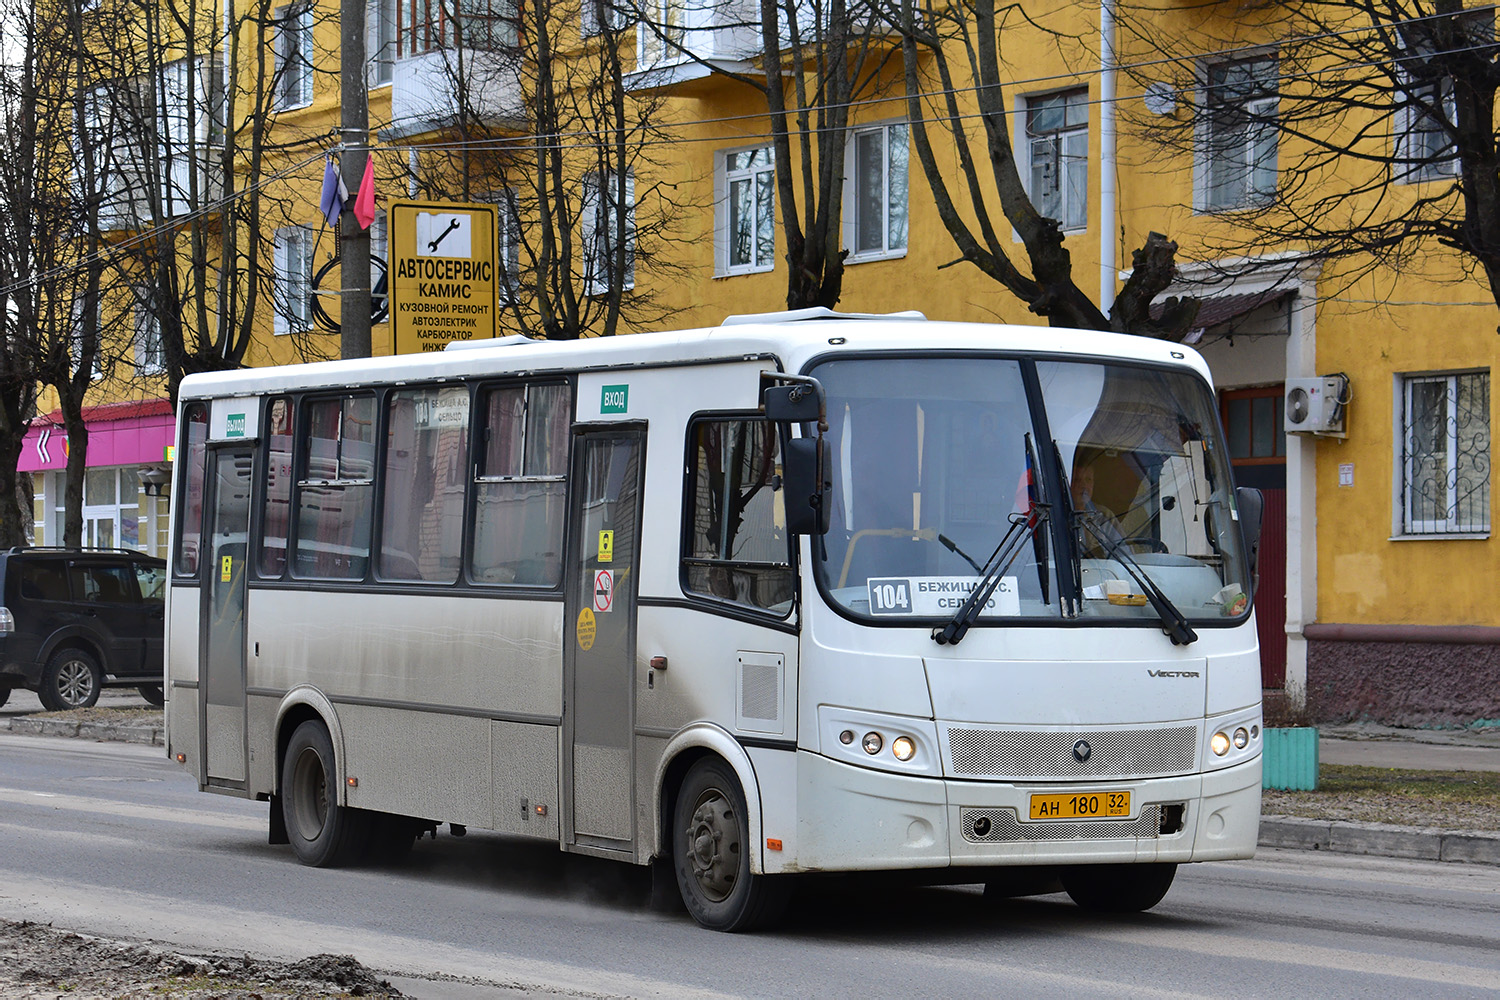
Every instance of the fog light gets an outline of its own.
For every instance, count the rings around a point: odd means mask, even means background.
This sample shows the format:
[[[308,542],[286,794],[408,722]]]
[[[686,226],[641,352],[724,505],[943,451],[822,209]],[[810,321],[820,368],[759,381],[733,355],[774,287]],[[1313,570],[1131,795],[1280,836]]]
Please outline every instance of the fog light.
[[[911,738],[902,735],[892,742],[892,752],[898,760],[903,762],[911,760],[915,753],[915,745]]]
[[[1222,756],[1226,754],[1230,747],[1230,737],[1225,733],[1221,731],[1215,733],[1212,737],[1210,743],[1210,747],[1213,753],[1217,756]]]
[[[854,731],[846,729],[839,734],[840,742],[845,745],[852,744],[855,738]]]
[[[874,755],[879,753],[883,745],[883,740],[879,733],[875,732],[870,732],[865,735],[862,742],[863,748],[867,754]]]
[[[1241,727],[1236,729],[1233,734],[1233,744],[1236,749],[1243,749],[1249,744],[1249,733],[1245,728]]]

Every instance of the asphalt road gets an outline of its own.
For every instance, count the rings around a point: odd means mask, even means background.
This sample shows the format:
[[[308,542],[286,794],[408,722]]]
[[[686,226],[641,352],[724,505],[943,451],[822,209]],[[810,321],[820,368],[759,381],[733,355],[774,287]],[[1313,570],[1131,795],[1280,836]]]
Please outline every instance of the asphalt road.
[[[787,924],[775,933],[733,936],[700,931],[685,915],[655,913],[646,906],[648,882],[643,871],[486,833],[421,842],[407,864],[391,869],[316,870],[299,867],[288,848],[266,845],[264,804],[204,794],[158,748],[0,734],[0,917],[33,920],[108,937],[289,959],[325,952],[348,953],[384,973],[452,976],[541,993],[647,997],[1030,997],[1185,996],[1466,997],[1500,992],[1500,868],[1268,850],[1254,861],[1183,868],[1168,898],[1149,914],[1123,918],[1089,917],[1060,896],[986,904],[976,887],[913,890],[849,879],[807,887]],[[416,996],[443,996],[447,986],[402,984]]]

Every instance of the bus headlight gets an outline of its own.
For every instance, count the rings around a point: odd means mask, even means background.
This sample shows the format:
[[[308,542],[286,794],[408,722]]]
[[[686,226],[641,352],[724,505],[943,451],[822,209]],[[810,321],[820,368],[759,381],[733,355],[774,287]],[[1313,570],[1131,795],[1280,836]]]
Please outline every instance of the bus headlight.
[[[1226,754],[1230,748],[1230,737],[1224,731],[1217,731],[1212,737],[1210,741],[1210,748],[1216,756],[1222,756]]]
[[[915,743],[911,738],[903,735],[896,738],[892,743],[892,753],[899,760],[903,762],[911,760],[916,751]]]
[[[880,734],[872,731],[865,735],[862,742],[862,746],[866,753],[873,756],[879,753],[883,745],[883,740]]]
[[[1248,732],[1243,726],[1235,730],[1232,737],[1233,744],[1236,749],[1242,750],[1248,745],[1250,737]]]

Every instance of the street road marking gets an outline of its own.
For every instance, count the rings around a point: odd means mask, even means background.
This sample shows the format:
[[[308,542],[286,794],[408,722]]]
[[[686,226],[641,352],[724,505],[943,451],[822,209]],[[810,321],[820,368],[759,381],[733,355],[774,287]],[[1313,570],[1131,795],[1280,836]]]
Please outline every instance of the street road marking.
[[[223,829],[246,830],[264,832],[267,820],[263,817],[222,815],[195,810],[157,806],[146,806],[112,800],[43,792],[0,786],[0,804],[30,806],[38,808],[123,817],[150,821],[179,823]]]

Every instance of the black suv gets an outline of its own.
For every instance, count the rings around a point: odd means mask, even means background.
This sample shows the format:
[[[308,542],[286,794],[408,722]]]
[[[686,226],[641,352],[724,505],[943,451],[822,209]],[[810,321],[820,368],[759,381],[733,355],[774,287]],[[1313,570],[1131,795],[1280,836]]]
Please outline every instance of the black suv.
[[[0,706],[15,687],[36,691],[45,709],[56,711],[94,705],[103,686],[136,686],[142,696],[155,705],[163,704],[164,599],[166,572],[165,561],[128,549],[71,549],[20,546],[0,553]]]

